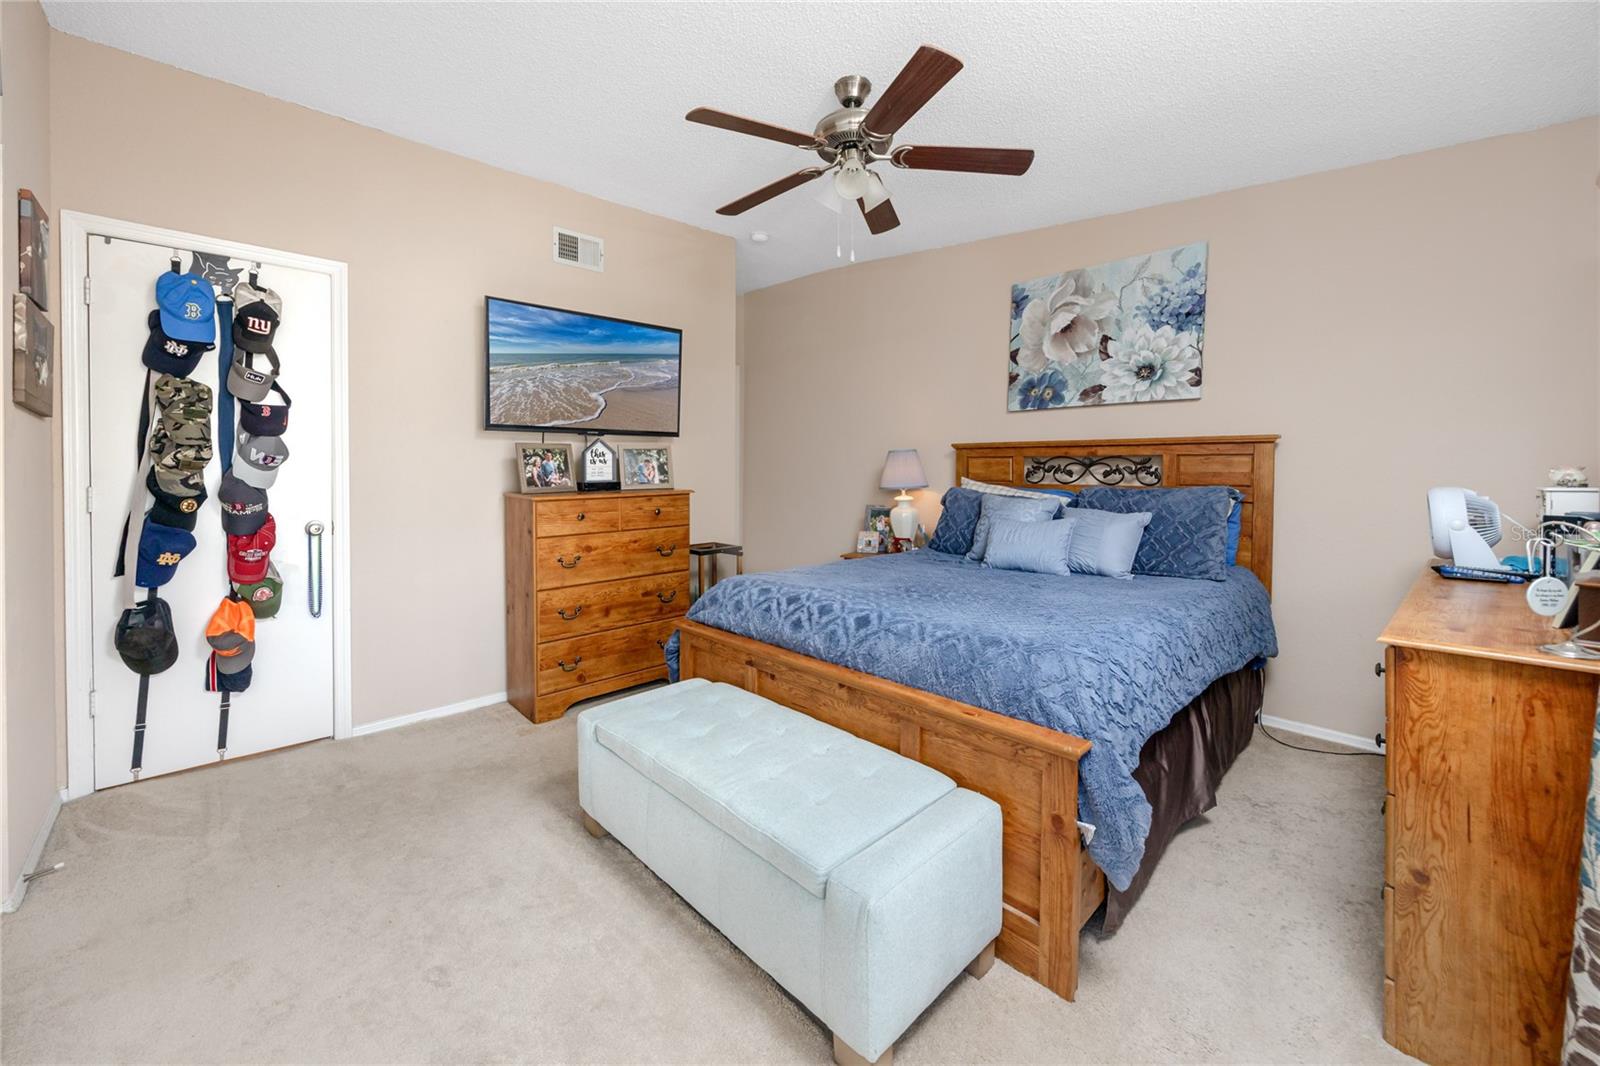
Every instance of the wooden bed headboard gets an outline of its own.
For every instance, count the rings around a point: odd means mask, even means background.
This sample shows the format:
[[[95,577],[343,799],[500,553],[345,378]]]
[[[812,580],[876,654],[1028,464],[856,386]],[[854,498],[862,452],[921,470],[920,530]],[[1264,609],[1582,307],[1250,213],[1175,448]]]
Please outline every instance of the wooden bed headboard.
[[[1107,439],[955,443],[957,485],[962,477],[1021,488],[1079,489],[1097,486],[1136,488],[1208,486],[1232,486],[1244,493],[1238,563],[1249,567],[1271,592],[1275,435]]]

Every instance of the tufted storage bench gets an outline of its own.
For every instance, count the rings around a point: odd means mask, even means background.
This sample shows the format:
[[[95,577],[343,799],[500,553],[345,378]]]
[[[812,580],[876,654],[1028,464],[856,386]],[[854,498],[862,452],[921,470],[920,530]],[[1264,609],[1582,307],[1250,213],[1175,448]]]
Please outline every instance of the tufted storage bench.
[[[997,804],[921,764],[732,685],[693,679],[589,709],[578,719],[579,789],[585,824],[597,836],[611,833],[739,948],[832,1029],[837,1062],[889,1062],[895,1040],[964,968],[980,978],[990,965],[1001,922],[1001,813]]]

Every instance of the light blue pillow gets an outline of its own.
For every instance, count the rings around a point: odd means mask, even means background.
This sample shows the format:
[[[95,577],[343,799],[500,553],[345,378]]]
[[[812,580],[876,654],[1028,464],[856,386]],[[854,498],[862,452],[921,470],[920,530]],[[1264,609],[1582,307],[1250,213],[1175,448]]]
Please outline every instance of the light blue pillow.
[[[984,561],[991,523],[996,519],[1007,519],[1022,522],[1047,522],[1055,518],[1060,509],[1060,500],[1053,498],[1015,497],[984,493],[980,513],[973,535],[971,548],[967,554],[969,560]]]
[[[1058,521],[1023,521],[1001,518],[991,519],[984,564],[994,568],[1065,576],[1071,573],[1070,552],[1076,521],[1075,515]]]
[[[1070,545],[1069,558],[1071,569],[1076,572],[1131,580],[1133,566],[1146,527],[1153,516],[1148,512],[1118,513],[1087,508],[1074,508],[1070,516],[1075,525]]]

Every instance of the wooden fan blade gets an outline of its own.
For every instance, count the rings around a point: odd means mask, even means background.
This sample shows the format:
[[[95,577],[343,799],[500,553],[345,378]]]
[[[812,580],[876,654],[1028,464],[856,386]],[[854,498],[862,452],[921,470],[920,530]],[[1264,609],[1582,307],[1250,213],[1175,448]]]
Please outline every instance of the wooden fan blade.
[[[820,167],[804,169],[780,179],[718,209],[717,214],[732,216],[740,214],[770,199],[810,181],[825,172],[829,168]]]
[[[690,111],[684,118],[689,121],[805,148],[814,147],[817,142],[816,135],[777,126],[724,112],[702,107]]]
[[[901,168],[984,173],[1017,176],[1026,173],[1034,159],[1034,150],[935,146],[901,146],[891,153],[892,162]]]
[[[876,102],[865,119],[864,126],[871,134],[884,136],[893,135],[943,87],[964,66],[957,58],[932,46],[922,45]]]
[[[875,235],[883,233],[899,226],[900,221],[889,199],[885,199],[875,208],[868,210],[863,199],[858,199],[858,204],[866,222],[870,232]]]

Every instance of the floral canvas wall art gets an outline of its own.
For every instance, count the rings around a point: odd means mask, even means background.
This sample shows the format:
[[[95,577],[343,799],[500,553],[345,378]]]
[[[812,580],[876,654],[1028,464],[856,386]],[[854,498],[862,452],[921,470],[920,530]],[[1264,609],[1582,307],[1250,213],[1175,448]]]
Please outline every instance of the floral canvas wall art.
[[[1008,383],[1008,410],[1020,411],[1079,406],[1198,399],[1201,394],[1208,243],[1197,243],[1012,285]]]

